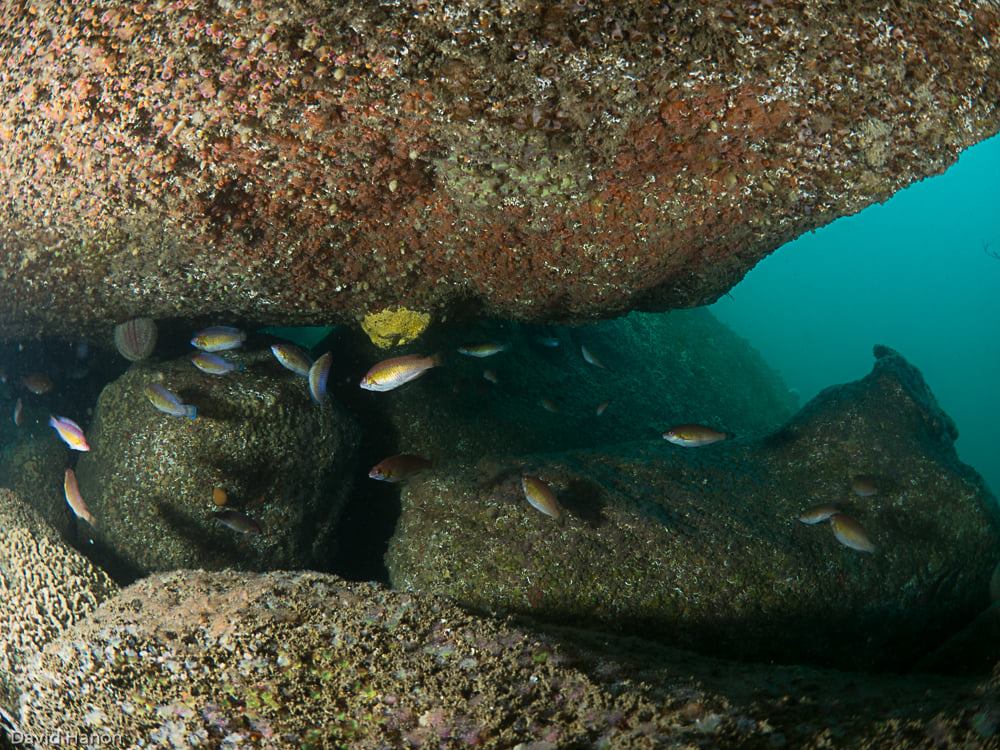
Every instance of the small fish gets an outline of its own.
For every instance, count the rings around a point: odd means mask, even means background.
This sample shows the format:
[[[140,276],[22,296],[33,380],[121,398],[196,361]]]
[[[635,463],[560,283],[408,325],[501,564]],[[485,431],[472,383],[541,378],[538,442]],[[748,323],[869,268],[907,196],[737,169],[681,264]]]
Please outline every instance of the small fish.
[[[581,354],[584,360],[588,363],[599,368],[607,369],[605,365],[584,345],[581,345]]]
[[[458,348],[458,352],[464,355],[480,358],[488,357],[506,351],[510,348],[510,344],[502,344],[491,342],[467,344]]]
[[[309,391],[314,401],[319,404],[322,404],[326,398],[326,388],[332,361],[332,352],[327,352],[317,359],[310,368],[308,372]]]
[[[878,494],[879,489],[876,477],[868,475],[857,475],[852,479],[851,486],[852,490],[858,497],[869,497]]]
[[[521,484],[525,497],[531,506],[554,519],[559,519],[562,511],[554,493],[548,485],[539,478],[529,475],[523,475]]]
[[[305,377],[309,377],[309,370],[312,365],[312,361],[306,352],[302,349],[290,343],[280,343],[271,346],[271,351],[279,363],[299,376]]]
[[[397,454],[384,459],[371,469],[368,476],[373,479],[389,482],[398,482],[403,481],[420,472],[433,467],[431,461],[418,455],[410,454]]]
[[[546,398],[542,398],[539,403],[546,410],[552,413],[558,413],[559,409],[557,405],[550,399]]]
[[[612,402],[608,401],[604,401],[597,406],[596,411],[596,416],[601,416]]]
[[[854,519],[838,512],[830,517],[830,524],[837,540],[846,547],[862,552],[871,553],[875,552],[875,546],[871,541],[863,527]]]
[[[218,355],[204,351],[200,351],[191,357],[191,361],[198,369],[207,374],[216,375],[224,375],[234,371],[239,372],[245,369],[244,365],[230,361]]]
[[[48,424],[56,430],[60,438],[73,450],[84,452],[90,451],[90,447],[84,435],[82,428],[72,420],[68,418],[60,416],[51,416]]]
[[[197,418],[197,406],[183,403],[179,397],[171,391],[158,383],[144,385],[144,393],[155,408],[169,415],[193,419]]]
[[[75,515],[85,521],[93,527],[96,527],[96,520],[89,510],[81,495],[75,474],[72,469],[66,468],[64,478],[64,492],[66,500],[70,508]]]
[[[224,326],[217,326],[204,329],[196,333],[191,340],[192,346],[201,350],[209,352],[216,352],[240,348],[246,339],[246,333],[234,327]]]
[[[13,413],[13,421],[16,426],[20,427],[23,423],[23,402],[21,398],[18,398],[14,406]]]
[[[25,388],[35,395],[43,395],[51,391],[54,386],[53,381],[45,374],[35,372],[22,377],[21,381]]]
[[[839,512],[835,506],[827,504],[812,506],[797,518],[799,521],[808,525],[815,525],[826,521]]]
[[[663,439],[676,445],[687,447],[696,447],[715,443],[727,439],[730,435],[702,425],[692,424],[677,425],[663,433]]]
[[[495,385],[499,383],[499,379],[497,374],[495,370],[489,369],[483,370],[483,378],[489,382]]]
[[[432,368],[443,364],[440,355],[436,354],[431,356],[409,355],[385,360],[372,367],[360,382],[360,387],[367,390],[381,392],[392,390],[419,377]]]
[[[560,346],[561,342],[559,338],[552,336],[538,336],[535,340],[541,345],[550,348],[556,348]]]
[[[88,341],[79,341],[75,346],[75,355],[78,360],[82,361],[87,359],[90,355],[90,347]]]
[[[261,534],[263,530],[259,522],[245,514],[239,511],[231,509],[217,511],[212,514],[215,519],[229,528],[240,533],[246,533]]]

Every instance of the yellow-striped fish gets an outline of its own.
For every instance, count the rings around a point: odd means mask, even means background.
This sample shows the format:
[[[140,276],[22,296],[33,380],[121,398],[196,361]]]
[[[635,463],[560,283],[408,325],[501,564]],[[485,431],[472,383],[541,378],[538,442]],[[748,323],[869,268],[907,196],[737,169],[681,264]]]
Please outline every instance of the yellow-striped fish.
[[[191,340],[191,345],[203,351],[214,352],[236,349],[241,347],[246,338],[246,333],[234,327],[226,326],[215,326],[198,331]]]
[[[392,390],[405,384],[421,376],[432,367],[440,366],[442,362],[439,354],[429,356],[409,355],[385,360],[372,367],[360,382],[360,387],[367,390],[381,392]]]
[[[562,509],[552,489],[543,481],[537,477],[529,475],[522,475],[522,487],[525,497],[531,506],[554,519],[559,519],[562,513]]]
[[[279,343],[270,347],[273,354],[279,363],[296,374],[303,377],[308,377],[312,362],[308,354],[300,348],[292,344],[286,343]]]
[[[505,343],[503,344],[491,342],[466,344],[458,348],[458,352],[464,355],[480,358],[488,357],[505,351],[509,349],[510,345]]]

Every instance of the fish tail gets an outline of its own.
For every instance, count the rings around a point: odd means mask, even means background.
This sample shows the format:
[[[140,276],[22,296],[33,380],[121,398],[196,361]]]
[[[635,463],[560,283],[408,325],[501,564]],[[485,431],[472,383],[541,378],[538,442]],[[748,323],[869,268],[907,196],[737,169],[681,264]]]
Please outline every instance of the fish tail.
[[[443,360],[443,356],[441,352],[439,352],[434,354],[429,357],[432,367],[441,366],[444,364]]]
[[[193,405],[184,405],[185,412],[187,417],[191,419],[196,419],[198,411],[197,406]]]

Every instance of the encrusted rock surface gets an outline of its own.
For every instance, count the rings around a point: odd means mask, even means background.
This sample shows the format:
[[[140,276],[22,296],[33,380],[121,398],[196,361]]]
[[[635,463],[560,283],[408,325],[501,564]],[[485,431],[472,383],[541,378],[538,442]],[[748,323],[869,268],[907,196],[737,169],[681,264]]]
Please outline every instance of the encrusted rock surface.
[[[999,716],[998,675],[975,681],[925,676],[877,677],[806,669],[733,664],[700,657],[639,640],[607,638],[572,630],[543,631],[466,613],[442,598],[399,593],[314,573],[241,574],[180,571],[152,576],[128,588],[45,649],[30,673],[21,677],[20,727],[23,732],[87,732],[122,737],[135,745],[169,748],[436,748],[583,748],[627,750],[668,747],[775,748],[978,746],[995,741]]]
[[[824,390],[780,430],[762,439],[736,440],[689,450],[658,441],[592,450],[489,459],[467,469],[444,470],[412,480],[402,493],[402,513],[386,559],[396,587],[448,594],[473,608],[528,613],[544,618],[630,632],[705,652],[743,658],[817,663],[855,669],[906,667],[987,607],[990,576],[1000,554],[996,502],[977,475],[955,457],[955,425],[939,408],[918,371],[891,349],[877,346],[874,370],[862,380]],[[827,525],[807,526],[796,520],[810,506],[832,502],[863,525],[878,549],[871,556],[840,545]],[[526,504],[519,481],[524,471],[550,482],[566,512],[559,523]],[[859,498],[850,491],[853,476],[875,475],[879,494]]]
[[[67,546],[39,515],[10,490],[0,488],[0,708],[9,709],[16,694],[11,681],[26,668],[27,662],[37,655],[45,644],[93,610],[105,599],[116,593],[118,588],[110,578],[79,553]]]
[[[186,357],[162,362],[137,363],[102,391],[88,435],[92,449],[80,458],[77,470],[81,491],[98,523],[94,535],[101,547],[132,573],[187,567],[265,569],[321,566],[333,547],[335,522],[351,489],[358,430],[356,422],[331,398],[321,408],[310,399],[305,380],[280,367],[269,352],[228,353],[227,358],[245,365],[247,370],[215,377],[198,371]],[[142,387],[159,382],[199,409],[196,420],[162,414],[148,401]],[[229,496],[226,508],[245,513],[263,525],[263,534],[241,534],[214,520],[213,489],[219,487]]]
[[[704,304],[728,289],[760,258],[784,242],[948,166],[959,150],[1000,130],[1000,8],[973,0],[882,2],[581,2],[543,3],[411,0],[397,4],[295,0],[286,3],[92,0],[86,3],[5,4],[0,15],[0,267],[2,336],[90,333],[139,314],[157,318],[231,311],[234,317],[277,323],[352,321],[396,304],[440,317],[447,311],[543,320],[609,315],[638,307],[663,308]]]

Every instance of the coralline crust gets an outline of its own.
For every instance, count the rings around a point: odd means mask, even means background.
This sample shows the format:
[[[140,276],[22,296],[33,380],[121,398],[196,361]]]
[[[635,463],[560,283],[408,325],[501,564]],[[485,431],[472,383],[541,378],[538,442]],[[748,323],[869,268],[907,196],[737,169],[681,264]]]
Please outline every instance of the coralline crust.
[[[1000,129],[1000,8],[986,2],[810,2],[544,3],[409,0],[398,4],[182,0],[87,2],[7,3],[0,12],[0,284],[0,335],[79,334],[140,314],[158,318],[227,310],[246,319],[285,324],[355,322],[363,311],[399,306],[440,314],[479,313],[538,320],[606,317],[633,308],[661,309],[707,303],[731,287],[759,259],[790,238],[886,198],[905,184],[943,170],[961,150]]]

